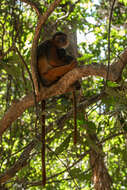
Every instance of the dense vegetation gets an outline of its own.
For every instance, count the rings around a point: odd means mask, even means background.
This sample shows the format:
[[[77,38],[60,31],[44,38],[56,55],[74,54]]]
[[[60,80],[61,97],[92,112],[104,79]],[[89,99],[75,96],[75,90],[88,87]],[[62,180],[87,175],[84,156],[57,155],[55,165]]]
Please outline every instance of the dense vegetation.
[[[41,162],[41,140],[40,136],[41,130],[41,107],[40,100],[46,97],[46,159],[47,179],[46,190],[70,190],[74,189],[89,190],[121,190],[127,189],[127,102],[127,71],[126,67],[127,61],[127,0],[59,0],[0,0],[0,15],[0,109],[0,133],[1,137],[0,142],[0,189],[7,189],[11,190],[24,189],[35,190],[42,189]],[[50,96],[47,90],[42,89],[38,107],[39,118],[37,122],[37,126],[35,125],[37,116],[33,98],[33,87],[31,79],[31,58],[33,58],[35,37],[37,36],[37,28],[39,25],[39,19],[42,21],[39,42],[49,38],[57,31],[63,31],[69,35],[70,43],[69,53],[76,57],[79,63],[79,70],[75,71],[75,80],[80,79],[82,89],[77,91],[78,113],[77,124],[78,122],[78,141],[75,147],[73,143],[73,123],[72,98],[71,93],[65,93],[67,86],[71,84],[72,75],[65,76],[56,86],[50,87],[51,91]],[[66,84],[61,95],[59,91],[60,84]],[[48,10],[50,6],[53,10]],[[53,2],[56,2],[53,8]],[[68,79],[68,84],[65,83]]]

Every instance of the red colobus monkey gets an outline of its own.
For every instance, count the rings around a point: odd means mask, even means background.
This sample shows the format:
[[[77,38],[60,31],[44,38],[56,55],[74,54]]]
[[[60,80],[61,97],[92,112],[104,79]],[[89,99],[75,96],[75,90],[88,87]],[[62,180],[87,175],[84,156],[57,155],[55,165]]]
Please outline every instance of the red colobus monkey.
[[[65,48],[67,48],[69,44],[66,34],[62,32],[58,32],[53,35],[52,39],[46,41],[41,44],[37,47],[37,67],[40,83],[41,81],[42,85],[47,87],[50,86],[56,82],[65,74],[77,66],[77,62],[75,58],[66,54]],[[45,159],[45,116],[41,116],[43,117],[42,120],[42,139],[42,164],[43,186],[44,186],[46,182],[46,178]],[[74,113],[74,124],[75,128],[74,133],[74,144],[76,144],[76,138],[77,138],[76,134],[77,130],[76,113],[77,112],[76,107],[76,100],[75,93],[73,90]],[[77,80],[74,85],[76,86],[76,89],[80,89],[80,84]],[[45,106],[45,102],[43,99],[42,104],[42,109],[44,112]]]

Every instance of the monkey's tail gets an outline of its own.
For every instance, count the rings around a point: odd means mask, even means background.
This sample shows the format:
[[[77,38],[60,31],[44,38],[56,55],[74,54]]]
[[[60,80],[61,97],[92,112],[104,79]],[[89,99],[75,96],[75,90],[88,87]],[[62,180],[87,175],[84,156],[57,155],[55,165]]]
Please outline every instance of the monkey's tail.
[[[77,141],[77,105],[76,98],[76,94],[75,90],[72,91],[73,99],[73,111],[74,125],[74,145],[76,145]]]
[[[42,154],[41,156],[42,158],[42,185],[45,186],[46,182],[46,173],[45,158],[45,112],[44,114],[45,110],[45,106],[46,104],[45,100],[43,100],[41,101],[42,113],[42,129],[41,133],[42,137],[42,152],[41,150]]]

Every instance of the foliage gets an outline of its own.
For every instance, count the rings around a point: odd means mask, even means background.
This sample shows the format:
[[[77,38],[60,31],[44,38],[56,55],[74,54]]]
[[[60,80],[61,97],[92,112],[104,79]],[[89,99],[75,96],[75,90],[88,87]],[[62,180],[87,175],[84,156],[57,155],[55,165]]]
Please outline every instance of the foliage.
[[[123,72],[121,81],[118,83],[108,81],[105,91],[105,96],[91,104],[87,108],[83,106],[85,101],[96,95],[101,93],[104,87],[104,80],[99,77],[89,77],[82,80],[82,97],[78,94],[79,98],[78,117],[78,143],[75,148],[73,144],[73,122],[71,110],[71,95],[69,94],[53,97],[47,100],[46,117],[47,134],[46,139],[47,146],[46,155],[46,165],[48,182],[46,186],[47,190],[53,190],[76,189],[89,190],[93,187],[93,183],[91,179],[92,173],[92,168],[89,162],[89,156],[91,147],[100,153],[97,142],[102,145],[107,168],[113,182],[112,186],[112,190],[127,189],[127,167],[126,165],[127,159],[127,84],[126,79],[127,73],[126,67]],[[15,48],[16,46],[19,50],[30,70],[30,54],[37,18],[36,14],[31,7],[19,0],[1,0],[0,15],[0,55],[6,54],[0,62],[0,109],[0,117],[2,118],[4,114],[15,99],[19,99],[32,90],[31,81],[25,67]],[[83,0],[79,1],[73,0],[63,0],[48,19],[44,25],[41,32],[40,41],[48,38],[57,30],[66,30],[66,25],[73,33],[77,32],[79,59],[80,64],[90,64],[94,62],[108,64],[108,31],[109,15],[111,7],[110,1],[102,0],[98,1],[88,0]],[[41,184],[41,142],[35,136],[35,124],[36,116],[34,108],[28,108],[10,127],[4,134],[1,139],[0,154],[0,169],[1,175],[15,164],[19,159],[27,145],[33,141],[37,141],[35,146],[31,152],[26,166],[16,173],[16,175],[5,184],[2,185],[10,190],[21,189],[37,190],[42,189]],[[113,15],[111,30],[111,51],[110,62],[113,62],[127,46],[127,0],[118,0],[115,4]],[[53,1],[49,0],[46,1],[30,0],[37,5],[43,14]],[[96,142],[90,139],[90,134],[96,134],[98,140]],[[39,124],[37,132],[41,132],[41,128]],[[83,116],[87,113],[88,121]],[[7,52],[9,48],[11,51]]]

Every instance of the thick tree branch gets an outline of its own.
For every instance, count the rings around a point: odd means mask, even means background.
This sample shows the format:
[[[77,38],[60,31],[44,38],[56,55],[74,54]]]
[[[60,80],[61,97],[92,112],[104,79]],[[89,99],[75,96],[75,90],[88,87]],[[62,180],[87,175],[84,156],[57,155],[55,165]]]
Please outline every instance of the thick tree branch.
[[[31,60],[31,67],[33,80],[35,88],[35,91],[38,96],[39,92],[38,81],[37,82],[38,77],[36,67],[37,63],[35,62],[37,61],[36,58],[36,50],[38,43],[40,33],[42,26],[46,21],[50,15],[59,4],[62,0],[55,0],[50,6],[44,15],[40,15],[39,19],[37,23],[37,26],[35,30],[35,33],[32,45]]]
[[[87,65],[79,67],[76,68],[69,72],[65,75],[55,84],[48,88],[42,88],[40,92],[37,100],[38,102],[44,99],[50,98],[50,97],[66,93],[68,91],[70,84],[71,86],[74,82],[82,77],[93,76],[98,76],[102,77],[106,79],[107,70],[107,66],[105,66],[102,64],[90,64],[92,65]],[[12,103],[11,107],[8,110],[3,117],[0,122],[0,137],[6,129],[11,126],[12,122],[13,122],[19,117],[20,117],[23,112],[28,108],[32,106],[34,106],[34,98],[33,93],[30,94],[24,97],[20,100],[16,102]],[[121,76],[123,68],[124,68],[127,63],[127,48],[121,55],[119,59],[119,61],[113,63],[110,67],[108,78],[108,80],[114,81],[118,80]]]

